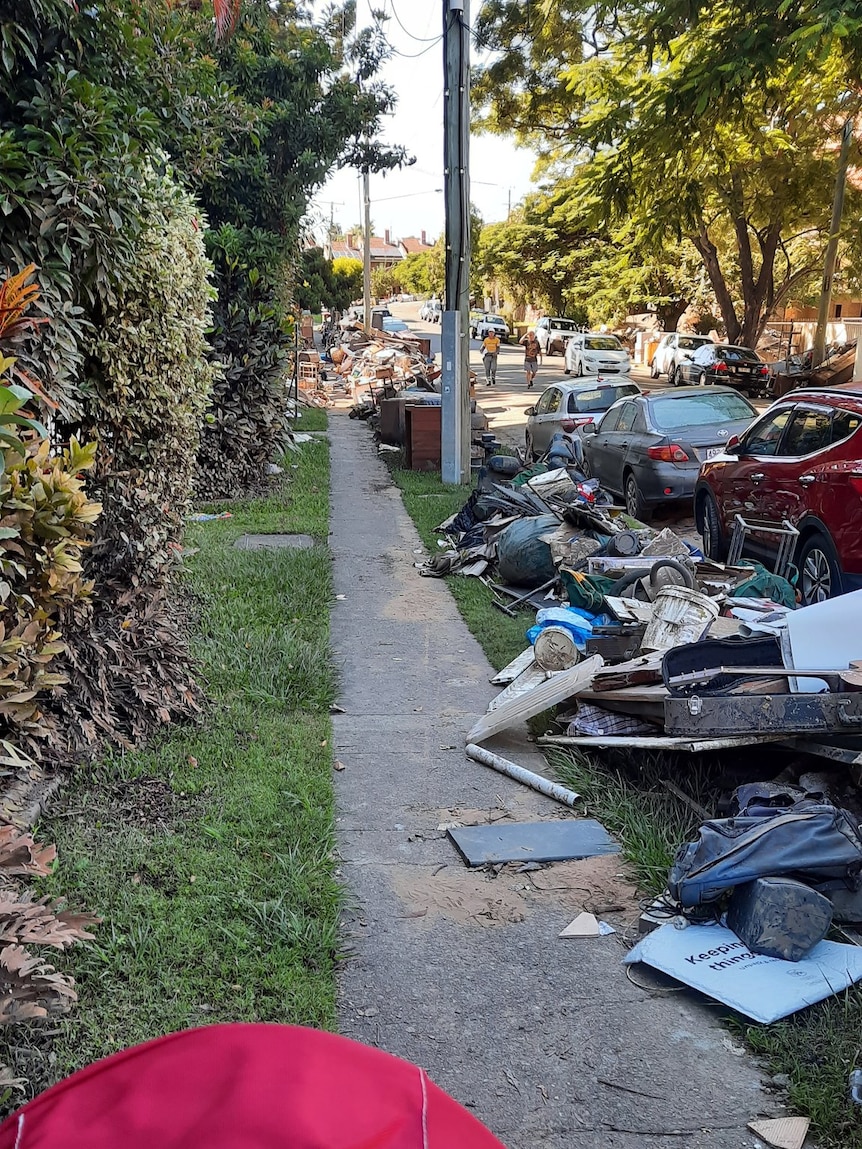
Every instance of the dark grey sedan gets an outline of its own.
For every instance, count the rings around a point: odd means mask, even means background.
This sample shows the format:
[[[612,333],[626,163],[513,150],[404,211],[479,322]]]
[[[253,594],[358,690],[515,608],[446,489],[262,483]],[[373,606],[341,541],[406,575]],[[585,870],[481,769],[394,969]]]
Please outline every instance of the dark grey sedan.
[[[647,521],[656,505],[691,500],[701,463],[723,451],[732,436],[741,434],[758,413],[751,403],[737,391],[726,387],[703,388],[687,387],[671,391],[658,391],[620,400],[610,408],[598,424],[587,424],[582,430],[586,468],[611,493],[623,496],[628,513],[641,521]]]

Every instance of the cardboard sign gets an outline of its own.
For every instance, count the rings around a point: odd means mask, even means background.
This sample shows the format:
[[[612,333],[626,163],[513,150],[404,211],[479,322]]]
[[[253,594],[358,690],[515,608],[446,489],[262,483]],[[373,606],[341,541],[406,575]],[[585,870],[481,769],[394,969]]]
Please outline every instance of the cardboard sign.
[[[670,924],[665,924],[642,939],[623,960],[627,963],[644,962],[759,1022],[770,1023],[835,994],[862,979],[862,947],[826,941],[819,942],[801,961],[792,962],[753,953],[733,932],[720,925],[690,926],[681,930]]]

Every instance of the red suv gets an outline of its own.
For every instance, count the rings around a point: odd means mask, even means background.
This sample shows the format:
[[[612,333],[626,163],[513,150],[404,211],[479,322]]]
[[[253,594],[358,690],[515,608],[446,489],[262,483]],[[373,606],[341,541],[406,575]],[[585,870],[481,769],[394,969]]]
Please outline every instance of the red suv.
[[[737,439],[731,438],[724,453],[702,464],[694,494],[695,516],[707,556],[722,561],[726,556],[736,514],[750,522],[779,527],[787,520],[800,532],[794,561],[800,572],[799,588],[804,604],[814,603],[862,586],[862,382],[831,388],[794,391],[773,405]],[[776,536],[756,535],[746,546],[754,557],[768,559],[774,551],[767,540]]]

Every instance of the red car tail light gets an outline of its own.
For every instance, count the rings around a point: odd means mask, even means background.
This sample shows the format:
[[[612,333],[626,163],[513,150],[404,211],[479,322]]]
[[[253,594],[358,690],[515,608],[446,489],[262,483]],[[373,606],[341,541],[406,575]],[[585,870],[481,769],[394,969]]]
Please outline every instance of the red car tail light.
[[[729,370],[726,362],[722,360],[718,360],[713,366],[713,370],[719,372],[723,372]]]
[[[769,370],[768,366],[764,364],[760,367],[759,372],[760,375],[769,375]]]
[[[648,457],[660,461],[672,463],[685,462],[690,461],[689,456],[677,443],[664,446],[652,447],[648,448],[647,453]]]
[[[586,424],[594,421],[594,417],[591,415],[581,415],[573,418],[573,420],[577,426],[582,426]]]

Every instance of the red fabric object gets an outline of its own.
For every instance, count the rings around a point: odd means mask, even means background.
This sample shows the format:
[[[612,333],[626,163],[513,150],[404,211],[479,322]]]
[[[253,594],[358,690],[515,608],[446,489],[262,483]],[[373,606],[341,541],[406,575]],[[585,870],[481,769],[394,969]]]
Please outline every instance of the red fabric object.
[[[299,1027],[236,1024],[181,1031],[123,1051],[81,1070],[29,1102],[0,1125],[0,1149],[505,1149],[485,1127],[433,1083],[421,1069],[381,1051],[329,1033]]]

